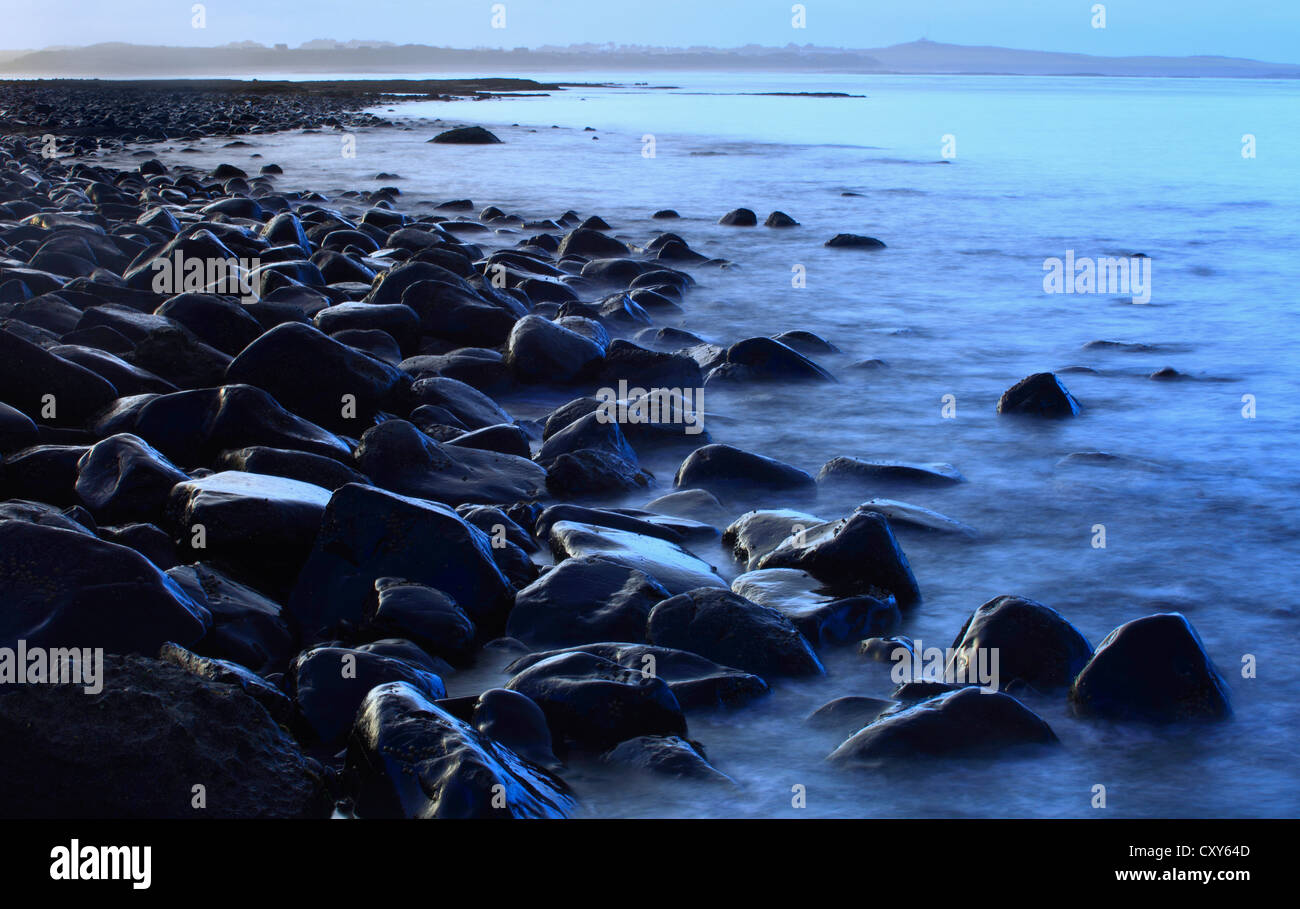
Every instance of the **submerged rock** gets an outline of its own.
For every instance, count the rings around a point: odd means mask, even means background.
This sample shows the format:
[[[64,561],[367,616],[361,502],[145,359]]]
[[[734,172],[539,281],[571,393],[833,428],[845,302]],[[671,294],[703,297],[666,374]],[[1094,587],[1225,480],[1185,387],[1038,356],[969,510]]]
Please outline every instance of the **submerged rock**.
[[[1027,377],[1006,391],[999,400],[996,411],[1000,414],[1021,414],[1057,418],[1077,415],[1081,409],[1079,404],[1055,375],[1051,373],[1037,373]]]
[[[922,463],[870,460],[853,457],[838,456],[830,460],[822,467],[817,476],[818,483],[842,483],[851,482],[880,485],[895,484],[907,484],[927,486],[948,486],[964,482],[964,477],[949,463]]]
[[[451,129],[438,134],[428,141],[432,143],[445,144],[500,144],[502,140],[483,127],[475,125]]]
[[[790,619],[803,635],[816,646],[858,639],[866,635],[881,635],[894,631],[901,622],[900,611],[892,599],[883,600],[863,595],[837,598],[817,593],[820,583],[804,572],[793,569],[775,568],[752,571],[736,577],[731,584],[733,592],[752,601],[775,609]]]
[[[692,743],[678,736],[639,736],[622,742],[602,756],[602,761],[660,775],[711,783],[731,783],[730,778],[715,769]]]
[[[674,484],[678,489],[697,487],[716,493],[775,492],[810,489],[816,484],[808,473],[785,463],[723,444],[710,444],[694,451],[683,461],[676,474]]]

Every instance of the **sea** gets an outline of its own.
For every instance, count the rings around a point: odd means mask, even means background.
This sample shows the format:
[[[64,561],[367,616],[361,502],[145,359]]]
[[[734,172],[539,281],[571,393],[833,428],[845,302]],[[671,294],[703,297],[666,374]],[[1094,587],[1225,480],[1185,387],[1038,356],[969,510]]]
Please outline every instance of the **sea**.
[[[838,768],[824,760],[845,736],[805,725],[806,715],[839,695],[889,696],[891,665],[863,659],[852,644],[824,648],[825,678],[774,682],[772,696],[739,710],[690,715],[689,735],[734,785],[702,785],[578,761],[563,772],[587,817],[1251,817],[1300,815],[1300,645],[1297,582],[1300,577],[1300,386],[1296,340],[1300,335],[1300,82],[1263,80],[952,75],[920,76],[669,72],[533,74],[540,80],[587,83],[533,97],[384,104],[374,110],[398,125],[353,132],[351,158],[338,132],[253,135],[242,149],[216,139],[153,148],[170,164],[282,165],[279,189],[314,189],[342,204],[341,192],[398,186],[398,208],[420,215],[444,200],[467,198],[533,219],[574,211],[605,218],[615,235],[641,245],[666,229],[725,265],[697,266],[678,326],[719,344],[791,330],[814,331],[840,351],[814,356],[837,383],[707,389],[705,427],[714,439],[816,471],[833,456],[953,464],[967,481],[952,487],[878,491],[970,524],[976,538],[897,529],[924,597],[899,630],[927,646],[948,647],[978,605],[1007,593],[1055,607],[1096,646],[1117,625],[1155,612],[1183,613],[1230,686],[1235,716],[1223,724],[1150,727],[1073,717],[1062,693],[1023,695],[1060,737],[1061,747],[994,760],[973,757],[871,769]],[[1025,375],[1054,370],[1083,408],[1076,418],[1054,421],[999,417],[998,396]],[[1051,261],[1136,257],[1150,271],[1146,287],[1047,292]],[[826,491],[813,503],[773,496],[728,502],[731,511],[794,505],[829,520],[847,515],[864,496]],[[507,680],[505,654],[446,679],[451,695],[474,693]],[[502,399],[517,419],[537,419],[573,394],[541,389]],[[482,124],[503,140],[489,147],[428,144],[435,132],[460,124]],[[670,492],[681,452],[645,457],[658,483],[627,506]],[[837,233],[869,234],[887,245],[876,252],[825,247]],[[719,545],[695,550],[729,579],[744,570]],[[760,227],[722,227],[719,216],[741,206],[757,212]],[[473,235],[488,248],[515,246],[527,233]],[[760,226],[777,209],[800,222],[788,230]],[[681,219],[656,222],[650,214],[668,207]]]

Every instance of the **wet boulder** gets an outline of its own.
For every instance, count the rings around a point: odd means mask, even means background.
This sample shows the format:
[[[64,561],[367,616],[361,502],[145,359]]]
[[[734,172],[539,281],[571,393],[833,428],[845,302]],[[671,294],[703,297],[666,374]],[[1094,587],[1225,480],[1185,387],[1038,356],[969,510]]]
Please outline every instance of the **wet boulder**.
[[[1004,691],[1017,682],[1038,690],[1068,687],[1092,657],[1092,646],[1079,631],[1056,611],[1040,603],[1017,596],[1000,596],[981,605],[967,620],[952,646],[954,654],[949,667],[952,677],[976,681],[980,668],[991,664],[989,653],[998,652],[998,685]]]
[[[696,449],[681,464],[673,481],[676,488],[701,488],[717,494],[749,492],[778,492],[808,490],[816,486],[813,478],[804,471],[779,461],[723,444],[715,443]]]
[[[174,665],[145,657],[106,655],[101,693],[88,696],[79,685],[0,686],[0,734],[23,747],[4,749],[0,769],[6,782],[6,814],[13,817],[68,818],[271,818],[328,817],[331,804],[322,767],[306,756],[259,702],[236,685],[201,676]],[[208,793],[205,808],[194,807],[194,785],[200,780]],[[95,780],[92,786],[69,785],[69,780]]]
[[[1115,628],[1102,642],[1075,680],[1070,692],[1071,703],[1079,714],[1112,719],[1164,723],[1191,720],[1220,720],[1232,715],[1228,685],[1206,653],[1200,638],[1186,618],[1176,612],[1142,617]]]
[[[498,503],[535,498],[541,495],[546,483],[546,470],[528,459],[492,451],[441,444],[405,420],[388,420],[366,431],[356,452],[356,464],[376,485],[397,493],[455,505],[466,503]]]
[[[226,374],[226,382],[248,384],[264,389],[286,408],[326,428],[355,435],[371,422],[378,410],[398,408],[410,389],[410,378],[398,369],[340,343],[314,328],[297,323],[286,323],[268,331],[247,347],[231,362]]]
[[[886,244],[876,238],[872,237],[847,233],[839,233],[823,244],[829,248],[857,249],[868,250],[877,250],[886,248]]]
[[[1075,416],[1080,412],[1080,405],[1055,375],[1051,373],[1038,373],[1029,376],[1014,385],[1002,395],[997,405],[997,413],[1002,414],[1019,414],[1055,418]]]
[[[711,566],[679,545],[660,538],[597,525],[570,521],[558,521],[551,526],[547,540],[557,560],[601,555],[606,560],[644,573],[673,595],[702,587],[726,588],[725,583]]]
[[[806,572],[823,583],[826,592],[843,597],[861,595],[893,595],[900,607],[905,609],[919,601],[920,591],[903,550],[896,540],[887,520],[880,514],[859,508],[843,520],[818,526],[788,538],[759,561],[758,568],[795,568]]]
[[[807,640],[789,620],[777,610],[757,604],[725,589],[698,588],[659,603],[651,612],[647,622],[646,638],[652,644],[698,653],[708,659],[768,678],[775,676],[819,675],[825,672]]]
[[[302,733],[311,740],[332,747],[343,744],[361,705],[372,688],[389,682],[404,682],[431,701],[447,696],[441,677],[400,660],[374,653],[336,647],[319,647],[304,652],[295,659],[286,675],[286,687],[302,720]]]
[[[537,653],[519,658],[507,667],[507,672],[519,672],[549,657],[572,652],[587,653],[618,664],[627,669],[656,676],[665,680],[684,710],[737,707],[770,693],[768,684],[759,676],[713,662],[697,654],[673,648],[622,642],[601,642]]]
[[[606,659],[580,651],[570,651],[541,660],[513,677],[505,687],[528,696],[543,710],[553,735],[559,741],[582,750],[604,750],[637,735],[685,735],[686,723],[681,708],[667,683],[657,676],[627,669]]]
[[[208,563],[200,561],[171,568],[165,573],[198,604],[212,614],[212,625],[203,638],[192,646],[196,652],[206,656],[234,662],[261,673],[283,670],[296,651],[296,639],[285,618],[280,603],[229,576],[226,572]]]
[[[192,551],[194,558],[209,557],[243,566],[250,577],[262,582],[273,592],[287,593],[311,549],[330,496],[330,490],[294,480],[239,471],[223,471],[178,483],[171,491],[167,506],[169,522],[184,551]]]
[[[986,693],[979,688],[966,687],[924,700],[910,708],[879,718],[843,742],[827,759],[838,765],[872,764],[893,760],[907,761],[923,758],[946,758],[963,759],[993,757],[1012,749],[1057,744],[1058,740],[1048,724],[1014,698],[1000,692]]]
[[[5,609],[0,614],[0,645],[13,647],[19,639],[34,647],[101,647],[110,652],[157,653],[159,645],[172,640],[190,646],[201,638],[213,620],[210,614],[142,555],[129,548],[101,540],[88,533],[21,521],[0,521],[0,589],[5,590]]]
[[[428,654],[454,660],[467,657],[475,636],[475,626],[450,596],[434,588],[411,583],[399,578],[382,578],[375,581],[373,594],[367,604],[366,613],[367,632],[383,637],[394,637],[411,641]]]
[[[472,145],[501,144],[501,140],[491,132],[479,125],[454,128],[440,133],[427,141],[432,143],[443,144],[467,144]]]
[[[35,423],[20,410],[0,401],[0,456],[37,444],[39,437],[39,432]]]
[[[190,479],[186,474],[137,436],[124,433],[111,436],[93,445],[78,462],[76,488],[77,494],[96,519],[105,523],[158,522],[172,489],[177,484]]]
[[[722,534],[722,544],[731,549],[737,560],[748,569],[756,568],[759,561],[790,536],[827,523],[823,519],[807,513],[789,509],[762,509],[748,511],[730,524]]]
[[[506,360],[516,378],[525,383],[538,384],[568,384],[595,373],[604,358],[604,349],[595,342],[575,332],[535,315],[529,315],[516,322],[507,341]]]
[[[274,720],[282,726],[289,727],[293,721],[294,706],[291,700],[277,687],[246,667],[234,662],[202,656],[173,643],[165,643],[157,656],[160,661],[174,665],[196,676],[213,682],[235,686],[261,705]]]
[[[752,210],[744,208],[738,208],[727,213],[719,219],[718,224],[726,226],[756,226],[758,222],[756,214]]]
[[[724,362],[709,372],[708,384],[720,381],[834,382],[834,377],[803,354],[772,338],[754,337],[737,342],[727,349]]]
[[[444,505],[398,495],[372,487],[350,484],[336,491],[329,501],[313,547],[286,607],[310,638],[327,633],[341,623],[356,627],[363,620],[363,609],[377,578],[398,577],[439,589],[452,598],[480,629],[493,634],[501,629],[515,593],[493,558],[490,538]]]
[[[533,647],[559,647],[604,641],[638,641],[644,638],[646,620],[653,606],[671,595],[661,584],[643,572],[599,555],[567,559],[518,592],[506,629],[507,634]]]
[[[282,477],[317,486],[333,491],[349,483],[369,483],[368,479],[359,472],[336,460],[312,453],[265,446],[249,446],[243,448],[226,450],[221,453],[213,466],[217,469],[245,471],[250,473]]]
[[[357,782],[356,808],[361,817],[438,818],[560,818],[568,816],[577,805],[561,780],[437,706],[417,688],[399,682],[380,686],[366,695],[349,738],[346,770]]]
[[[535,702],[519,692],[504,688],[492,688],[479,695],[471,716],[471,723],[483,736],[504,746],[520,756],[541,767],[552,768],[560,765],[552,750],[552,739],[545,715]]]
[[[694,744],[678,736],[639,736],[620,743],[602,755],[601,760],[606,763],[669,777],[712,783],[731,783],[731,779],[713,767]]]
[[[109,382],[90,370],[55,355],[7,330],[0,330],[0,387],[8,404],[29,415],[41,415],[42,421],[65,426],[81,425],[95,413],[118,397],[117,389]]]
[[[821,706],[805,719],[805,723],[811,727],[835,731],[846,737],[863,728],[887,711],[896,706],[896,702],[885,699],[861,696],[843,696],[832,700]]]
[[[818,484],[849,484],[875,486],[904,484],[921,486],[940,487],[964,483],[964,478],[952,465],[944,463],[923,463],[871,460],[852,457],[839,456],[827,461],[816,476]]]
[[[883,600],[864,595],[836,598],[818,593],[819,582],[804,572],[793,569],[771,568],[748,572],[733,579],[731,589],[737,594],[751,601],[777,610],[789,619],[814,646],[860,639],[864,636],[887,634],[896,629],[901,621],[901,614],[892,599]]]

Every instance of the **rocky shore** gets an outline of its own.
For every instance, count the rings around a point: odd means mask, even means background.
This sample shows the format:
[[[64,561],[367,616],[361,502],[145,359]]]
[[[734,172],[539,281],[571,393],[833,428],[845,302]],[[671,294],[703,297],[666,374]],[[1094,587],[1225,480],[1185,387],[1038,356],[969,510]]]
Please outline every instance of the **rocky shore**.
[[[952,465],[888,462],[837,452],[816,475],[729,443],[702,403],[710,387],[836,381],[816,360],[830,343],[806,330],[715,345],[657,321],[688,308],[695,275],[726,262],[694,251],[685,236],[653,229],[671,210],[614,228],[594,213],[562,212],[541,221],[462,199],[411,212],[392,186],[339,198],[277,190],[277,164],[201,171],[145,153],[133,170],[104,168],[83,154],[104,146],[260,132],[381,126],[363,110],[394,89],[354,82],[305,89],[42,82],[0,86],[0,659],[0,729],[10,744],[0,762],[0,816],[569,817],[581,808],[568,769],[591,762],[726,787],[736,785],[689,729],[693,713],[743,710],[785,682],[819,678],[826,648],[858,648],[864,660],[929,662],[901,632],[925,598],[894,529],[900,525],[967,537],[964,524],[892,497],[900,489],[966,482]],[[987,758],[1062,746],[1033,704],[1068,700],[1076,722],[1167,723],[1227,718],[1228,689],[1189,622],[1179,614],[1136,615],[1094,647],[1062,614],[1010,594],[976,607],[933,673],[904,678],[890,698],[836,698],[807,719],[844,737],[827,759],[847,774],[894,761]],[[1012,376],[997,409],[1007,420],[1073,419],[1085,410],[1055,374]],[[448,697],[447,681],[490,655],[508,654],[505,677],[476,694]],[[505,405],[512,392],[563,389],[570,400],[541,420],[515,419]],[[94,684],[53,683],[72,650],[105,652]],[[787,229],[795,219],[740,209],[718,216],[740,230]],[[423,88],[423,95],[552,88],[517,79]],[[889,255],[879,239],[840,234],[843,255]],[[807,512],[813,491],[834,488],[845,504],[838,516]],[[651,475],[641,457],[671,451],[680,464],[672,479]],[[694,551],[721,543],[736,561],[723,572]],[[442,141],[489,141],[472,131]]]

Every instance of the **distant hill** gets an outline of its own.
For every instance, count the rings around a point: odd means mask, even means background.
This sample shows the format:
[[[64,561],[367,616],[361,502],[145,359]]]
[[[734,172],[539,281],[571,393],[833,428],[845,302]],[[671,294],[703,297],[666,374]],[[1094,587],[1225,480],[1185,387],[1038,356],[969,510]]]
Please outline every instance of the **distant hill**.
[[[469,49],[316,39],[294,49],[283,45],[268,47],[249,42],[217,47],[177,47],[106,43],[82,47],[10,52],[0,51],[0,73],[13,75],[106,77],[139,76],[256,76],[263,73],[310,74],[332,73],[553,72],[586,70],[647,72],[686,70],[784,71],[846,73],[1082,75],[1267,78],[1300,78],[1300,66],[1224,57],[1110,57],[947,44],[919,41],[875,49],[847,49],[806,46],[718,48],[659,48],[580,45],[563,48]]]

